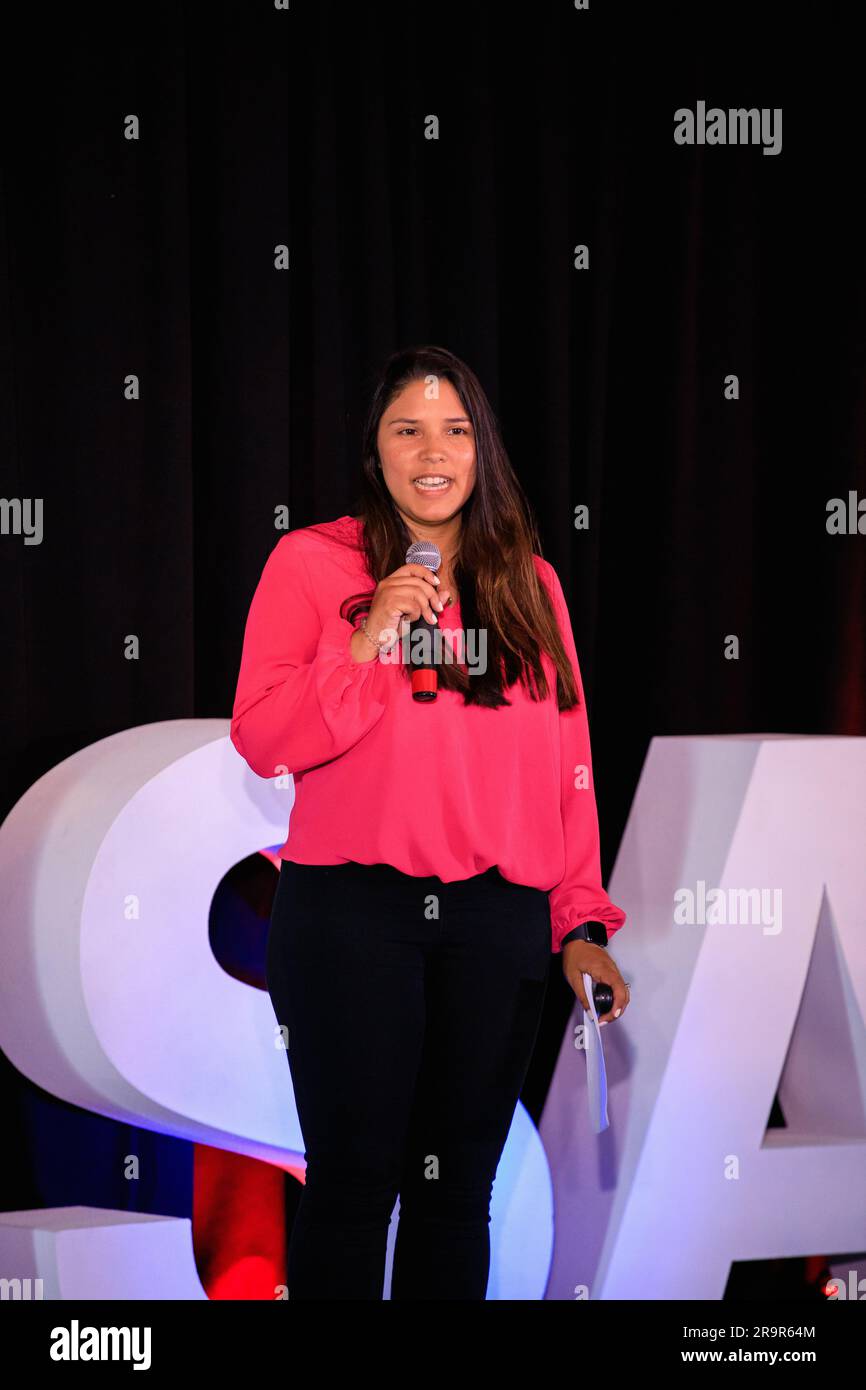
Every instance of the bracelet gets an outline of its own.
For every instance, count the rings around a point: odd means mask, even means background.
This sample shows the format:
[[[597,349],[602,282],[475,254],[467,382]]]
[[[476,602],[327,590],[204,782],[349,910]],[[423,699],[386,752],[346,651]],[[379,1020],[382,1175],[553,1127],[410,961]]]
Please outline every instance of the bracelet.
[[[386,649],[394,645],[393,641],[389,642],[387,638],[381,641],[373,638],[367,630],[367,616],[365,615],[361,621],[360,629],[369,642],[379,651]]]

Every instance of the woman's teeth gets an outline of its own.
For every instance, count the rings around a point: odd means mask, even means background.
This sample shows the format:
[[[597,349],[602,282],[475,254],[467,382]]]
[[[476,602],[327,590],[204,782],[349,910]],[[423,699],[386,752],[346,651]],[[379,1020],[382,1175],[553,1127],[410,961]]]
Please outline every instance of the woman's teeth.
[[[431,477],[430,478],[418,479],[414,480],[414,486],[419,490],[429,493],[433,493],[445,491],[451,484],[451,479],[443,477]]]

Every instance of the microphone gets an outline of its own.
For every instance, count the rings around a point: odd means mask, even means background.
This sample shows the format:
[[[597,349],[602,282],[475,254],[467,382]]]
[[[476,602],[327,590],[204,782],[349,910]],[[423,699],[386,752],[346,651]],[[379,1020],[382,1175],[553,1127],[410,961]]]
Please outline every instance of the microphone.
[[[438,674],[433,657],[433,635],[437,630],[437,624],[432,623],[422,615],[410,623],[410,642],[411,686],[413,699],[422,702],[436,700],[438,691]],[[417,541],[410,545],[406,553],[406,564],[421,564],[435,572],[441,566],[441,554],[437,545],[431,541]],[[419,643],[421,654],[417,654],[413,639],[416,630],[423,630],[427,635],[423,643]]]

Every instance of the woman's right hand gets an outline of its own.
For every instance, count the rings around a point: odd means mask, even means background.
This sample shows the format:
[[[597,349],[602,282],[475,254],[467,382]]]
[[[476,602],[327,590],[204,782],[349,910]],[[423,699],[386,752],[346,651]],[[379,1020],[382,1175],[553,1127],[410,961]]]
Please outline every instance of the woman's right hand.
[[[422,616],[429,621],[437,622],[437,613],[443,610],[450,591],[439,591],[439,578],[428,567],[418,564],[405,564],[381,580],[376,587],[367,618],[366,630],[373,638],[381,640],[389,636],[393,641],[400,636],[402,619],[407,618],[410,622]],[[376,655],[370,643],[364,639],[371,658]]]

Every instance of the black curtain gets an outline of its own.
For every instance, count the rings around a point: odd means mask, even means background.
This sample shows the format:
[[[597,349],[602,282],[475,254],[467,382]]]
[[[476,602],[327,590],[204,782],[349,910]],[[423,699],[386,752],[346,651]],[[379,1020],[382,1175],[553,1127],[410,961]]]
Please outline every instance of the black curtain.
[[[749,731],[864,734],[864,534],[828,535],[827,502],[866,492],[866,299],[861,56],[855,27],[842,6],[573,3],[428,5],[252,4],[42,7],[7,12],[0,210],[0,448],[3,498],[44,498],[43,543],[0,535],[4,652],[2,814],[45,771],[76,750],[117,730],[169,718],[229,716],[251,592],[278,534],[274,511],[288,506],[293,529],[353,510],[362,417],[381,362],[395,347],[432,341],[465,357],[485,384],[569,601],[589,704],[606,876],[610,870],[649,741],[654,735]],[[5,1104],[21,1140],[4,1188],[6,1207],[122,1199],[103,1185],[87,1196],[33,1178],[33,1088],[4,1064]],[[697,105],[783,110],[782,147],[676,145],[673,112]],[[547,1012],[524,1098],[537,1119],[572,998],[555,964]],[[141,660],[123,659],[125,634],[140,635]],[[184,1194],[163,1194],[160,1210],[183,1209]],[[94,1141],[88,1119],[79,1116],[79,1147]],[[124,399],[130,373],[140,380],[140,400]],[[590,528],[575,530],[575,509],[586,504]],[[724,658],[728,636],[739,637],[739,659]],[[588,269],[574,268],[577,246],[588,247]],[[739,398],[725,398],[729,375],[739,378]]]

